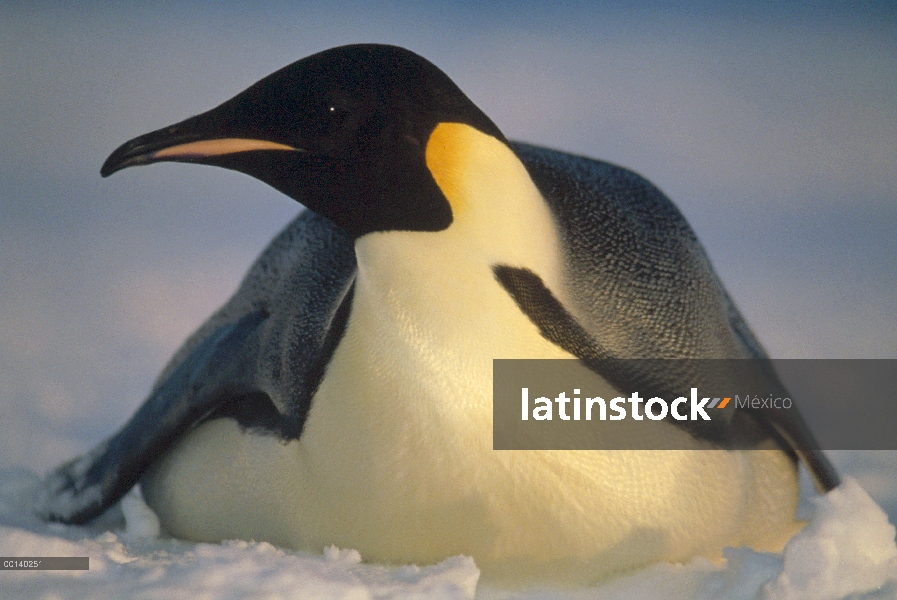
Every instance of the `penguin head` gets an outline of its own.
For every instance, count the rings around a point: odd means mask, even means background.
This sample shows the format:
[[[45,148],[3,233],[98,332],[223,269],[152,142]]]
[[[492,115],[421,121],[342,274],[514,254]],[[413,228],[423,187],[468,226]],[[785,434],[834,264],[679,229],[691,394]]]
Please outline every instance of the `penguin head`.
[[[248,174],[268,184],[342,227],[355,239],[375,231],[443,231],[453,223],[453,206],[434,177],[434,136],[443,148],[453,133],[473,130],[507,143],[501,132],[438,67],[406,49],[383,45],[354,45],[335,48],[304,58],[268,76],[212,110],[129,141],[114,151],[100,169],[104,177],[127,167],[165,161],[197,163],[223,167]],[[442,123],[452,125],[439,136],[432,135]]]

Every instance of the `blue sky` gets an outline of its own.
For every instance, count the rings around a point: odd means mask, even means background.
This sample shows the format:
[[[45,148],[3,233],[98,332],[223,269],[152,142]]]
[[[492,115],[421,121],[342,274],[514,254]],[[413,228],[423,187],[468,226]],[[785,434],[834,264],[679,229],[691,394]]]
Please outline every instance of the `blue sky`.
[[[283,65],[331,46],[357,42],[396,43],[422,54],[444,69],[509,137],[608,160],[639,171],[668,193],[692,223],[722,278],[761,340],[775,357],[897,358],[897,21],[890,3],[790,3],[771,9],[767,3],[635,3],[621,10],[610,4],[497,3],[485,10],[471,3],[252,3],[203,5],[84,3],[6,3],[0,6],[0,388],[0,466],[20,463],[40,470],[112,433],[142,400],[157,373],[182,340],[231,293],[251,261],[300,207],[257,181],[224,170],[181,165],[159,165],[99,178],[99,167],[111,150],[130,138],[210,108]]]

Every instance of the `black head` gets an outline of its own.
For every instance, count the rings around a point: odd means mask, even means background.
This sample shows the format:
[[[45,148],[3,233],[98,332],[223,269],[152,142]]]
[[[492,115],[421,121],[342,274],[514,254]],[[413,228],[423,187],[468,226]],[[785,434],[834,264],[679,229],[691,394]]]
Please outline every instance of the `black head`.
[[[440,69],[418,55],[399,47],[380,45],[352,45],[332,49],[304,58],[266,77],[227,102],[203,114],[134,139],[115,150],[101,168],[104,177],[127,167],[163,161],[191,162],[225,167],[256,177],[338,224],[355,238],[370,232],[391,230],[440,231],[452,223],[452,209],[427,168],[424,156],[429,135],[440,121],[464,123],[504,141],[501,132]]]

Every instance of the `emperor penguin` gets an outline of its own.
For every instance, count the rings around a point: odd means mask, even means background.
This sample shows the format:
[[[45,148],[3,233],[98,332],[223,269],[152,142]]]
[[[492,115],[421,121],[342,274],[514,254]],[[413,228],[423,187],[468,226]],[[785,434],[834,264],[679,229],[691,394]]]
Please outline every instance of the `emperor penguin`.
[[[777,551],[797,528],[798,463],[802,459],[822,492],[838,485],[838,477],[798,413],[731,410],[715,436],[671,422],[666,427],[686,440],[686,450],[550,450],[493,451],[492,359],[577,359],[610,391],[644,377],[670,390],[688,386],[681,370],[659,366],[649,374],[604,371],[604,359],[766,358],[765,353],[728,296],[691,228],[669,199],[641,176],[615,165],[509,140],[438,67],[412,52],[395,46],[365,44],[334,48],[300,60],[266,77],[213,110],[128,141],[111,154],[100,171],[104,177],[128,167],[168,161],[220,166],[256,177],[307,207],[265,250],[231,299],[189,338],[162,372],[147,400],[120,432],[49,475],[40,511],[48,519],[82,524],[108,509],[137,482],[169,535],[192,540],[251,539],[315,552],[330,544],[356,549],[370,562],[426,564],[459,554],[472,556],[488,581],[586,583],[658,561],[686,561],[697,555],[718,558],[727,545]],[[752,449],[727,447],[725,440],[751,429]]]

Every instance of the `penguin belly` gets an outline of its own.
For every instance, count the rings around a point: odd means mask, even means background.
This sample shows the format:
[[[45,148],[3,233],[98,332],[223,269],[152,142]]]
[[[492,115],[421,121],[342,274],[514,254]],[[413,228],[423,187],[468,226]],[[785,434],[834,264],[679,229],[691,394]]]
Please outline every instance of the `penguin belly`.
[[[144,478],[144,494],[167,531],[178,537],[206,541],[240,538],[320,552],[328,544],[357,549],[367,561],[426,564],[460,554],[474,557],[486,580],[518,585],[537,580],[585,584],[609,574],[660,561],[685,561],[696,555],[720,558],[722,547],[746,545],[776,551],[793,532],[798,490],[794,466],[784,452],[701,450],[661,451],[493,451],[492,446],[492,358],[574,358],[545,339],[485,268],[463,274],[480,293],[461,295],[436,281],[445,277],[427,266],[416,274],[424,284],[406,289],[360,265],[349,323],[314,398],[301,438],[290,441],[241,429],[233,419],[218,419],[199,426],[158,462]],[[359,264],[396,262],[390,252],[370,252]],[[688,435],[670,425],[671,435]]]
[[[587,584],[606,575],[661,561],[685,561],[698,554],[718,559],[723,547],[748,545],[760,550],[778,550],[793,530],[798,491],[790,460],[780,451],[494,451],[491,447],[491,410],[476,406],[478,398],[458,398],[454,407],[428,405],[418,386],[409,394],[357,396],[351,401],[343,394],[348,381],[333,381],[323,388],[301,439],[287,442],[242,431],[234,420],[220,419],[204,424],[187,437],[144,478],[145,496],[168,532],[178,537],[213,542],[228,539],[249,539],[318,552],[329,544],[357,549],[366,560],[375,562],[429,564],[460,554],[474,557],[486,580],[518,585],[533,581]]]

